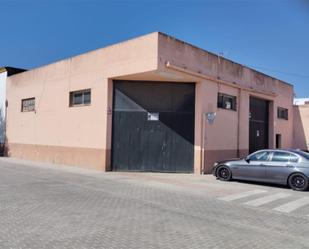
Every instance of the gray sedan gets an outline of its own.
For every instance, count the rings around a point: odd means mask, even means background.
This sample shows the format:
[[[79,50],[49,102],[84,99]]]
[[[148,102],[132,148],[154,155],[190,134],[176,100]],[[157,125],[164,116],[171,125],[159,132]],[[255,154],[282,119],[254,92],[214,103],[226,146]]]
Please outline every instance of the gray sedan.
[[[213,174],[218,179],[226,181],[234,179],[281,184],[290,186],[293,190],[303,191],[307,189],[309,184],[309,153],[297,150],[284,150],[274,149],[272,150],[269,149],[265,150],[261,150],[251,154],[245,158],[241,159],[233,159],[224,161],[216,162],[213,168]]]

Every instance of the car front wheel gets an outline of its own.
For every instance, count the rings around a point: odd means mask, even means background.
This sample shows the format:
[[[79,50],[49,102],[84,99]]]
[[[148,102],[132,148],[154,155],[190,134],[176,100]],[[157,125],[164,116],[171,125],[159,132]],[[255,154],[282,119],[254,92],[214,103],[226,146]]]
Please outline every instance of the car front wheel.
[[[217,177],[218,179],[223,181],[227,181],[231,180],[232,176],[231,170],[226,166],[220,166],[217,170]]]
[[[298,173],[295,173],[289,177],[288,183],[290,187],[294,190],[299,191],[303,191],[307,189],[308,187],[308,178],[302,174]]]

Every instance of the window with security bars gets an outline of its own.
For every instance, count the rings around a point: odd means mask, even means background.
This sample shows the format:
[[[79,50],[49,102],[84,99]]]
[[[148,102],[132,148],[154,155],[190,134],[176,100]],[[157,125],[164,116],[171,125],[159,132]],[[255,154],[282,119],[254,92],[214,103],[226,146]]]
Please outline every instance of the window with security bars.
[[[221,93],[218,93],[218,100],[217,107],[220,108],[224,109],[237,111],[237,98],[234,96],[229,95]]]
[[[91,89],[84,89],[86,90],[82,90],[70,92],[70,107],[79,106],[83,106],[92,104],[91,103]]]
[[[22,99],[21,106],[21,112],[28,112],[35,111],[35,98],[29,98],[27,99]]]
[[[277,111],[277,115],[278,119],[281,119],[288,120],[288,109],[280,107],[278,107]]]

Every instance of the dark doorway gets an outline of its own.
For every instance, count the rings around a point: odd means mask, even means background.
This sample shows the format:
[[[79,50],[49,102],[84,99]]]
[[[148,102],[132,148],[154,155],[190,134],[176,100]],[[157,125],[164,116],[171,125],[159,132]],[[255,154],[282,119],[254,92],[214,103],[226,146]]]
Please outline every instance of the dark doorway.
[[[113,133],[112,152],[112,164],[113,170],[124,171],[146,171],[169,172],[193,172],[194,156],[194,127],[195,105],[195,83],[189,83],[150,82],[124,81],[114,81]]]
[[[268,131],[269,109],[269,102],[265,100],[253,97],[250,97],[250,108],[249,131],[249,153],[251,153],[261,149],[265,149],[268,148]]]
[[[276,134],[276,147],[277,149],[281,148],[281,134]]]

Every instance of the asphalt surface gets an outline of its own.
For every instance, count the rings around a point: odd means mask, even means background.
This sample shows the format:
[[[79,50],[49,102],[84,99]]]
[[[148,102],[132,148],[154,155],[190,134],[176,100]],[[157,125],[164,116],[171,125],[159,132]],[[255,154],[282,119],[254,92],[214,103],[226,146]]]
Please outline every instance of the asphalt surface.
[[[13,159],[0,158],[0,248],[29,249],[60,248],[83,248],[87,249],[98,248],[246,248],[309,248],[309,192],[296,192],[284,187],[262,185],[240,182],[219,182],[211,176],[201,176],[182,174],[126,173],[112,172],[104,173],[57,165],[29,162]]]

